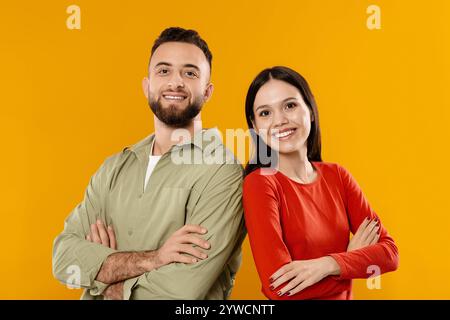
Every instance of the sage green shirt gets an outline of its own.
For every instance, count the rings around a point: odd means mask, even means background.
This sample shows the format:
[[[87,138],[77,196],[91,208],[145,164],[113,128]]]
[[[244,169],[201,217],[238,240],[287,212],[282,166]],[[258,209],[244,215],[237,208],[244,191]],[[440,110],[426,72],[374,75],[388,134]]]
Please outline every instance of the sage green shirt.
[[[201,236],[211,244],[207,258],[194,264],[172,263],[125,281],[124,288],[124,299],[227,299],[234,284],[235,275],[241,263],[241,245],[246,233],[241,202],[243,168],[222,143],[219,131],[215,128],[197,132],[190,142],[173,146],[158,162],[144,191],[144,181],[149,158],[150,147],[154,139],[154,133],[138,143],[107,159],[92,177],[85,193],[84,199],[71,213],[66,220],[63,232],[55,239],[53,249],[53,274],[62,283],[82,286],[85,290],[82,299],[103,299],[102,293],[107,285],[94,279],[108,255],[118,251],[157,250],[177,230],[186,224],[198,224],[208,229],[208,233]],[[98,218],[114,228],[118,245],[117,251],[84,239],[89,234],[90,226]]]

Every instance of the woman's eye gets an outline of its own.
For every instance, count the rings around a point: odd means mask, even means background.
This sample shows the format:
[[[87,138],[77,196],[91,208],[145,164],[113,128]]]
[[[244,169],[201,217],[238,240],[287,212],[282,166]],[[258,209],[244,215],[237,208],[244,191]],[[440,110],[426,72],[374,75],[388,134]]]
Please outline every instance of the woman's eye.
[[[297,105],[294,103],[288,103],[286,106],[287,109],[290,109],[295,107]]]
[[[271,112],[264,110],[266,111],[261,111],[259,115],[262,117],[268,116],[270,113]]]

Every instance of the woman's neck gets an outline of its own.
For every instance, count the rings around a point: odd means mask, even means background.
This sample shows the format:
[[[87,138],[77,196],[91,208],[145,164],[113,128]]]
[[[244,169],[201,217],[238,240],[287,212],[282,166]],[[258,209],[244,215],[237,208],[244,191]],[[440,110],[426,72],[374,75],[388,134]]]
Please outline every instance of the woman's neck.
[[[307,157],[307,150],[305,146],[301,150],[287,154],[279,154],[278,170],[291,179],[299,182],[304,184],[309,183],[315,180],[317,174],[314,169],[311,163]]]

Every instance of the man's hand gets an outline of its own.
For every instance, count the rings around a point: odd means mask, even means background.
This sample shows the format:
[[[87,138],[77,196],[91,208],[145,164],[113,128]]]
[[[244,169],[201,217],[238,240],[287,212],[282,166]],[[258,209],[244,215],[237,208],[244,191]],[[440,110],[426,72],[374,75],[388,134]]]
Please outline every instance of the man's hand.
[[[117,244],[114,231],[111,225],[106,228],[101,220],[97,220],[96,224],[91,224],[90,229],[90,234],[86,236],[86,240],[103,245],[109,247],[113,249],[117,249]],[[106,299],[111,300],[123,300],[123,286],[124,282],[122,281],[110,285],[104,290],[103,295]]]
[[[103,245],[109,247],[113,249],[117,249],[117,244],[115,234],[112,226],[111,225],[107,227],[104,224],[99,218],[95,224],[91,224],[90,229],[90,234],[86,235],[86,240]]]
[[[173,262],[177,262],[190,264],[198,261],[198,259],[207,259],[207,254],[197,248],[193,247],[193,245],[206,249],[210,249],[210,244],[206,241],[198,236],[207,233],[206,229],[197,225],[186,225],[173,233],[160,249],[153,251],[127,252],[117,252],[108,256],[97,275],[96,279],[101,282],[111,284],[102,294],[109,299],[123,299],[123,281],[130,278],[135,277]],[[106,246],[116,250],[117,243],[114,231],[111,225],[107,227],[101,220],[96,220],[98,221],[90,226],[90,234],[86,235],[86,240]],[[183,254],[189,254],[189,257]]]
[[[347,248],[347,252],[365,247],[374,244],[378,242],[380,236],[379,231],[380,226],[378,221],[375,219],[371,221],[369,218],[366,218],[360,225],[357,231],[351,239]]]
[[[186,225],[173,233],[171,237],[167,239],[163,246],[157,250],[157,259],[160,265],[165,265],[174,262],[179,262],[188,264],[195,263],[200,259],[205,259],[208,257],[206,253],[192,246],[193,245],[206,249],[210,249],[210,244],[206,241],[198,236],[208,233],[206,229],[198,225]],[[191,255],[191,257],[181,254],[183,253]]]

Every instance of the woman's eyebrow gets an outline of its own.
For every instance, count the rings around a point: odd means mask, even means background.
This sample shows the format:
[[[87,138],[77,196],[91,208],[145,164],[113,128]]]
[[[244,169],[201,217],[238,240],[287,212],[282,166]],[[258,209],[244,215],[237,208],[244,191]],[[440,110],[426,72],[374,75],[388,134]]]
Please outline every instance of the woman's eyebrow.
[[[285,99],[280,102],[283,103],[287,101],[292,99],[293,100],[298,100],[294,97],[289,97]],[[265,107],[269,107],[269,105],[262,105],[258,106],[255,110],[256,111],[261,108]]]

